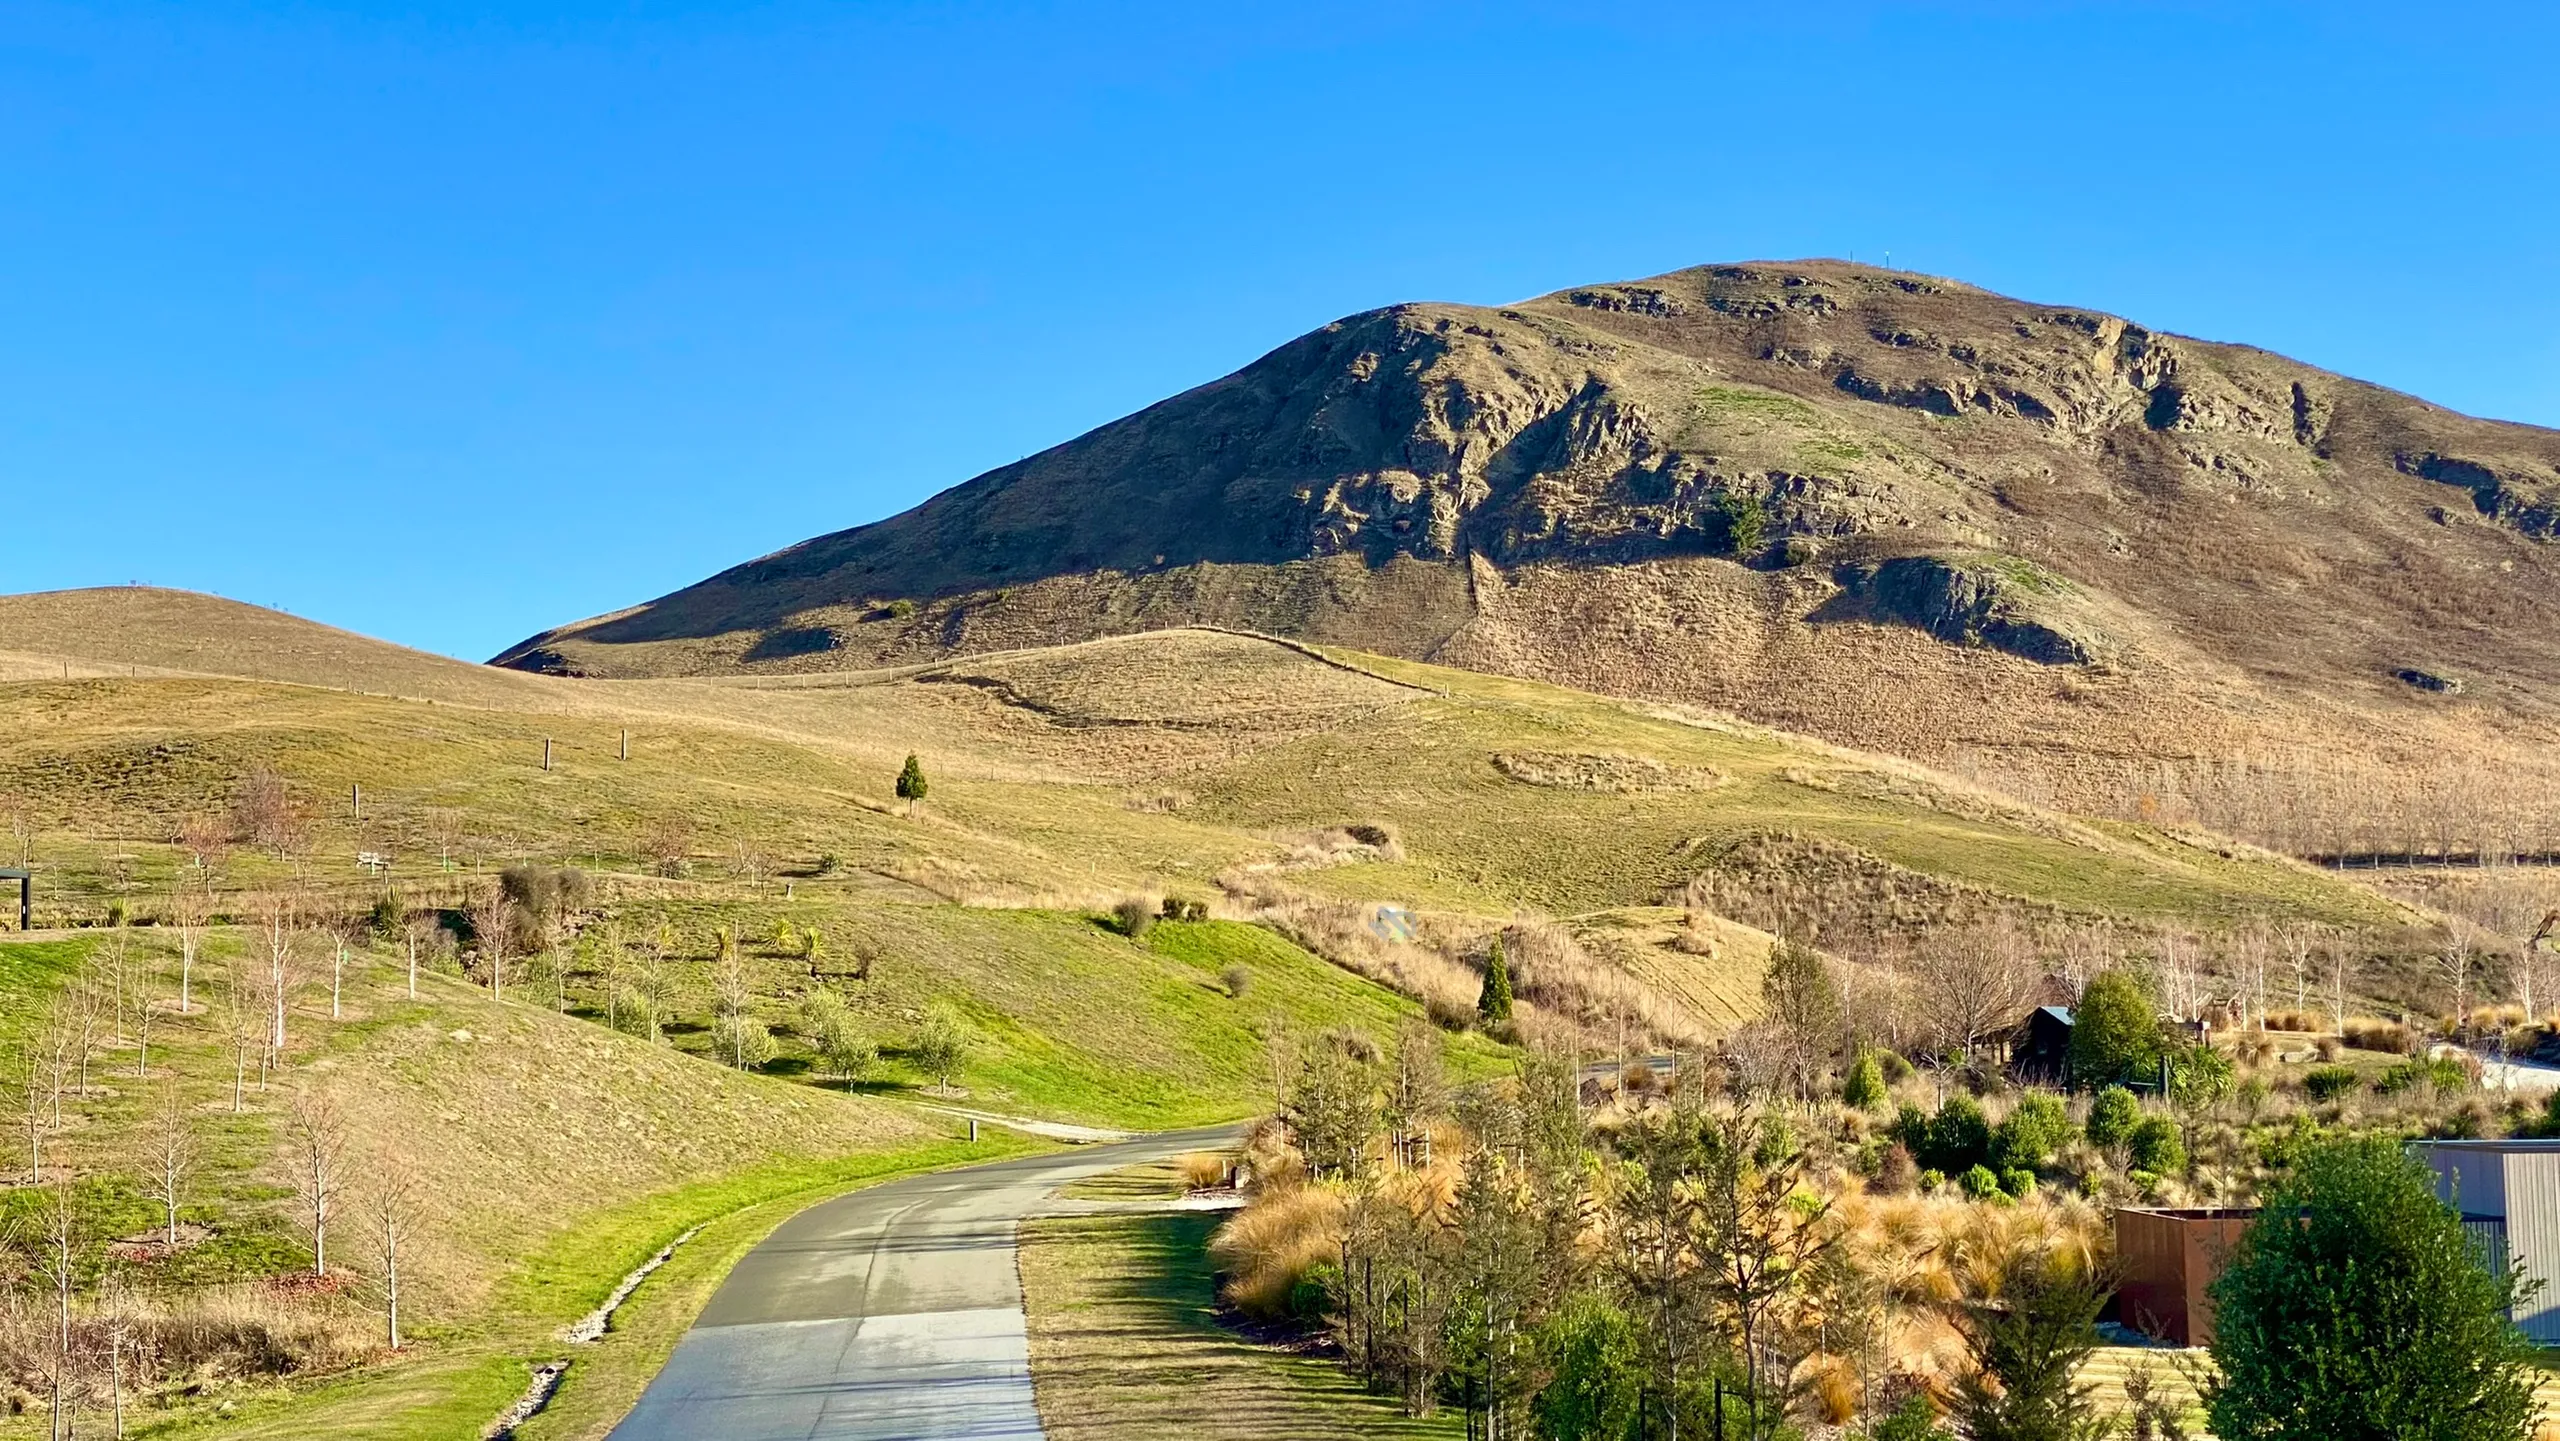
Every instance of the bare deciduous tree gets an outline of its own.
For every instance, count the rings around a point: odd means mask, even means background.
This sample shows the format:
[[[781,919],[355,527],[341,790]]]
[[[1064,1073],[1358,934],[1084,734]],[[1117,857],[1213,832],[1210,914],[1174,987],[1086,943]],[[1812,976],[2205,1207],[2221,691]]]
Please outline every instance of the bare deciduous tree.
[[[53,1437],[66,1441],[71,1433],[75,1372],[78,1362],[72,1313],[73,1302],[81,1276],[81,1219],[67,1179],[58,1179],[46,1189],[38,1205],[35,1271],[52,1294],[54,1317],[49,1375]]]
[[[269,1007],[267,1045],[280,1062],[287,1043],[287,1013],[298,966],[297,943],[299,908],[291,894],[275,890],[259,897],[252,905],[256,938],[265,967],[261,996]]]
[[[209,885],[198,887],[181,881],[173,890],[167,908],[168,923],[178,937],[181,963],[181,986],[177,1009],[182,1015],[192,1010],[192,970],[201,953],[211,920],[211,896]]]
[[[430,917],[422,914],[408,917],[402,926],[407,955],[407,986],[409,998],[414,1000],[417,995],[417,982],[421,950],[429,943],[438,927]]]
[[[1972,1052],[1985,1038],[2001,1033],[2017,1023],[2035,995],[2039,977],[2023,939],[2012,925],[1994,921],[1941,931],[1924,939],[1908,959],[1913,1001],[1932,1045]]]
[[[166,1243],[173,1248],[178,1244],[178,1213],[186,1184],[193,1171],[198,1154],[198,1142],[192,1119],[175,1078],[162,1083],[156,1109],[144,1136],[144,1156],[155,1198],[163,1204]]]
[[[307,1088],[296,1094],[288,1130],[288,1142],[297,1200],[313,1246],[315,1276],[327,1276],[327,1231],[340,1206],[346,1139],[343,1118],[328,1096]]]
[[[474,899],[468,911],[477,949],[488,969],[492,1000],[503,1000],[504,971],[517,935],[519,923],[517,908],[500,887],[490,887]]]
[[[400,1321],[402,1257],[416,1223],[421,1184],[406,1156],[387,1147],[375,1157],[370,1184],[365,1188],[363,1217],[375,1262],[382,1274],[387,1346],[395,1352],[403,1347]]]

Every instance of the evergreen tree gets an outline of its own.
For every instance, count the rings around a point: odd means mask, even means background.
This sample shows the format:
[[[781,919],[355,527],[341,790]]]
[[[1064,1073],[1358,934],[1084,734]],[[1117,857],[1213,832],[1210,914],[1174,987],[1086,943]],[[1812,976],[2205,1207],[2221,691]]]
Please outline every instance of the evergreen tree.
[[[2228,1441],[2374,1441],[2412,1436],[2438,1441],[2520,1441],[2535,1427],[2534,1349],[2507,1318],[2530,1288],[2513,1269],[2485,1269],[2454,1210],[2437,1198],[2432,1171],[2385,1136],[2337,1140],[2310,1149],[2275,1188],[2211,1291],[2216,1304],[2213,1358],[2217,1375],[2205,1386],[2209,1425]]]
[[[929,783],[916,755],[909,754],[895,783],[895,794],[908,803],[908,815],[912,817],[918,804],[927,798]]]
[[[1838,992],[1819,953],[1812,946],[1782,937],[1771,948],[1763,981],[1764,1011],[1786,1044],[1788,1068],[1800,1099],[1809,1098],[1814,1079],[1829,1068],[1840,1040],[1843,1014]]]
[[[1498,1026],[1510,1022],[1513,1012],[1513,996],[1504,945],[1498,935],[1493,942],[1478,1005],[1479,1015],[1486,1024]]]
[[[2130,1091],[2120,1086],[2109,1086],[2094,1097],[2084,1131],[2090,1143],[2103,1150],[2112,1150],[2128,1143],[2133,1132],[2143,1119],[2137,1099]]]
[[[1844,1083],[1842,1099],[1846,1105],[1859,1110],[1875,1110],[1889,1098],[1880,1063],[1872,1049],[1861,1049]]]
[[[2069,1053],[2072,1085],[2084,1088],[2118,1085],[2129,1080],[2147,1080],[2161,1053],[2160,1023],[2149,989],[2142,978],[2130,971],[2112,970],[2091,979],[2076,1010]]]
[[[2094,1323],[2111,1290],[2081,1256],[2075,1252],[2024,1250],[2005,1259],[1988,1285],[1959,1305],[1955,1317],[1974,1365],[1956,1384],[1952,1410],[1961,1434],[1973,1441],[2101,1441],[2114,1433],[2114,1422],[2094,1403],[2094,1386],[2075,1379],[2082,1364],[2102,1341]]]

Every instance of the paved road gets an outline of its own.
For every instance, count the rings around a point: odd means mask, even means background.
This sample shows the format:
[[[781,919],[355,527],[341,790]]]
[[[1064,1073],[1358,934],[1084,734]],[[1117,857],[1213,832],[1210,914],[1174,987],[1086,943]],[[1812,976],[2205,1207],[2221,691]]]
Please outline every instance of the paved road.
[[[878,1186],[819,1204],[789,1220],[743,1258],[609,1441],[939,1441],[943,1438],[1040,1438],[1029,1372],[1026,1325],[1015,1257],[1015,1227],[1058,1187],[1086,1176],[1226,1142],[1235,1133],[1221,1129],[1160,1135],[924,1176]]]

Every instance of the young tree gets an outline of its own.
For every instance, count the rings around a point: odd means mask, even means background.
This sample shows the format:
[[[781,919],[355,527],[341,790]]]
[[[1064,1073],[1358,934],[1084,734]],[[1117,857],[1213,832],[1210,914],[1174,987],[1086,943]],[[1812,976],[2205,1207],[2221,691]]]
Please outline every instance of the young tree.
[[[860,1079],[877,1061],[877,1048],[842,997],[831,989],[814,992],[801,1003],[800,1028],[823,1067],[850,1082]]]
[[[965,1019],[952,1004],[944,1000],[931,1006],[914,1040],[911,1053],[919,1068],[935,1078],[936,1084],[948,1090],[951,1085],[951,1078],[962,1069],[974,1044],[973,1032]]]
[[[198,1142],[192,1119],[174,1077],[162,1084],[153,1116],[143,1135],[144,1154],[153,1196],[163,1204],[166,1242],[173,1249],[178,1243],[177,1220],[185,1186],[194,1168],[198,1154]]]
[[[237,959],[227,965],[223,1015],[224,1028],[234,1052],[235,1070],[231,1109],[235,1115],[241,1112],[249,1059],[253,1053],[262,1053],[260,1044],[263,1007],[256,996],[249,968]]]
[[[1504,940],[1497,934],[1492,942],[1478,1002],[1478,1014],[1486,1024],[1497,1026],[1509,1023],[1513,1018],[1514,1000]]]
[[[1385,1080],[1382,1109],[1397,1165],[1428,1164],[1428,1124],[1444,1110],[1447,1100],[1443,1049],[1437,1029],[1415,1017],[1400,1026]]]
[[[2068,1051],[2072,1085],[2086,1089],[2148,1080],[2161,1054],[2161,1028],[2148,985],[2137,972],[2117,967],[2097,975],[2088,984],[2075,1012]]]
[[[139,1079],[149,1078],[150,1044],[160,1015],[145,987],[138,984],[134,1000],[133,1019],[133,1032],[137,1050],[136,1074]]]
[[[433,918],[423,913],[409,915],[402,924],[402,938],[406,948],[407,962],[407,988],[409,999],[417,998],[417,982],[422,949],[430,943],[438,928]]]
[[[1808,1158],[1780,1121],[1764,1112],[1747,1110],[1709,1118],[1704,1126],[1691,1243],[1705,1268],[1705,1293],[1735,1324],[1743,1366],[1750,1438],[1773,1437],[1785,1418],[1788,1368],[1769,1346],[1772,1315],[1840,1241],[1829,1198],[1816,1196],[1806,1185]]]
[[[1318,1179],[1358,1177],[1367,1171],[1369,1142],[1379,1120],[1377,1076],[1370,1058],[1376,1053],[1363,1037],[1340,1031],[1311,1038],[1302,1046],[1281,1118],[1288,1126],[1311,1176]]]
[[[295,1096],[288,1128],[288,1150],[296,1194],[313,1247],[315,1276],[327,1276],[327,1232],[340,1207],[346,1140],[344,1121],[333,1102],[325,1095],[305,1087]]]
[[[43,1177],[43,1141],[48,1129],[48,1117],[52,1109],[52,1069],[48,1064],[46,1048],[40,1038],[31,1036],[21,1041],[11,1072],[12,1089],[20,1099],[28,1138],[30,1165],[27,1185],[41,1185]]]
[[[929,782],[916,755],[909,754],[895,782],[895,794],[907,803],[909,817],[912,818],[918,805],[926,799],[929,791]]]
[[[475,944],[488,971],[492,1000],[503,1000],[504,973],[518,936],[520,907],[510,899],[502,886],[484,891],[473,900],[468,912]]]
[[[396,1352],[403,1346],[400,1317],[403,1251],[414,1229],[422,1185],[406,1156],[388,1147],[376,1155],[369,1184],[365,1189],[362,1217],[375,1262],[382,1275],[387,1347]]]
[[[2215,1303],[2214,1375],[2205,1386],[2206,1409],[2213,1432],[2232,1441],[2372,1441],[2421,1435],[2439,1441],[2521,1441],[2535,1425],[2535,1351],[2508,1318],[2527,1288],[2515,1270],[2483,1267],[2456,1212],[2437,1198],[2433,1173],[2388,1135],[2328,1141],[2307,1151],[2277,1184],[2210,1291]]]
[[[181,965],[181,985],[178,1008],[181,1015],[192,1011],[192,971],[209,930],[211,911],[210,890],[181,882],[174,887],[167,907],[168,923],[178,936]]]
[[[1642,1112],[1617,1138],[1619,1161],[1606,1192],[1607,1271],[1628,1305],[1646,1371],[1645,1411],[1663,1416],[1668,1434],[1679,1435],[1681,1399],[1691,1390],[1693,1374],[1706,1365],[1711,1300],[1701,1252],[1693,1243],[1704,1160],[1703,1117],[1687,1101],[1673,1109]]]
[[[1843,1031],[1843,1014],[1838,990],[1820,953],[1811,946],[1782,936],[1771,948],[1762,986],[1765,1014],[1781,1042],[1790,1079],[1799,1099],[1809,1099],[1815,1079],[1825,1072],[1836,1055]]]
[[[68,1178],[59,1178],[44,1189],[36,1205],[36,1273],[52,1294],[51,1353],[47,1379],[50,1383],[52,1434],[59,1441],[68,1441],[72,1433],[76,1375],[79,1360],[73,1316],[73,1304],[82,1275],[83,1234],[80,1215]]]
[[[287,1044],[287,1011],[298,968],[296,949],[298,909],[291,895],[281,892],[270,892],[258,898],[253,907],[257,939],[266,967],[262,996],[270,1008],[268,1047],[280,1060]]]
[[[2078,1246],[2029,1243],[1960,1273],[1971,1283],[1951,1316],[1966,1344],[1973,1367],[1957,1380],[1952,1409],[1963,1435],[1978,1441],[2102,1441],[2113,1434],[2115,1421],[2094,1403],[2095,1386],[2076,1380],[2081,1365],[2102,1341],[2094,1322],[2112,1289]]]

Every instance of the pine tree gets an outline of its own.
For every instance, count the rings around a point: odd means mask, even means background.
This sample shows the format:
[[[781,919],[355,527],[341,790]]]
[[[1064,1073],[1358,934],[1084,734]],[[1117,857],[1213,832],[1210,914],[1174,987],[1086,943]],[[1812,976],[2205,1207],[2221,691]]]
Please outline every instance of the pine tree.
[[[909,816],[913,817],[917,804],[927,798],[929,783],[916,755],[909,754],[895,784],[895,795],[907,802]]]
[[[1498,935],[1493,943],[1478,1004],[1479,1016],[1489,1025],[1507,1024],[1513,1017],[1513,996],[1504,945]]]

